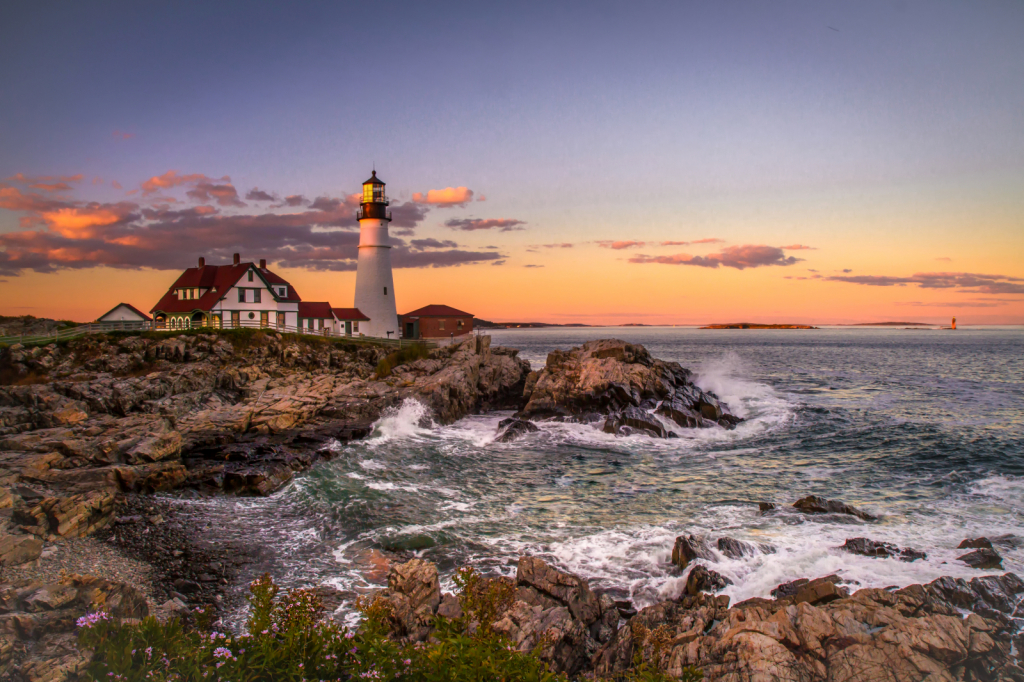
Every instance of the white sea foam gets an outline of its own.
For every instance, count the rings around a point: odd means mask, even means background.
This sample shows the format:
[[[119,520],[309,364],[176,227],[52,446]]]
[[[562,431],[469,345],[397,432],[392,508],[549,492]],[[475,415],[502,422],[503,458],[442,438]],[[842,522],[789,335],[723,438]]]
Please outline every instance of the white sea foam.
[[[373,459],[368,458],[359,461],[359,465],[363,468],[367,470],[384,470],[388,468],[386,465]]]
[[[425,426],[430,422],[428,408],[415,399],[407,398],[396,408],[388,408],[374,424],[369,443],[373,445],[378,445],[392,441],[422,437],[428,435],[431,430]]]

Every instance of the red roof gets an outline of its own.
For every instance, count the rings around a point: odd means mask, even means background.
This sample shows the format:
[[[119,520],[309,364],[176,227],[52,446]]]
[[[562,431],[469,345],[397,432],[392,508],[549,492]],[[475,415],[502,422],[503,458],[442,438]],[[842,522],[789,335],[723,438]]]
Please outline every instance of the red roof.
[[[367,321],[371,318],[366,317],[358,308],[333,308],[333,313],[338,320],[346,320]]]
[[[464,312],[445,305],[431,304],[403,315],[400,317],[474,317],[471,313]]]
[[[267,285],[287,285],[286,296],[281,297],[276,288],[272,289],[275,300],[286,301],[301,301],[300,297],[291,284],[267,269],[260,269],[253,263],[247,262],[236,265],[210,265],[186,269],[172,285],[168,291],[150,311],[167,313],[201,311],[210,311],[217,302],[226,295],[228,290],[238,282],[250,268],[254,269]],[[174,291],[181,288],[194,288],[209,289],[199,300],[179,299]]]
[[[307,318],[322,319],[333,318],[333,313],[329,302],[300,302],[298,308],[298,318]]]
[[[151,317],[147,315],[133,306],[129,304],[121,302],[109,311],[98,317],[97,320],[100,320],[107,315],[113,312],[119,307],[123,306],[142,317],[145,321],[151,321]]]

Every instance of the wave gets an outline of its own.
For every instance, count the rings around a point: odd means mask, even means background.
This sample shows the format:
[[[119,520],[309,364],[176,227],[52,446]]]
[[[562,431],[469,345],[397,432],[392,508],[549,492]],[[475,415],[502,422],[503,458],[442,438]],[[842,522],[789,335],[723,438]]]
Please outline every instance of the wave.
[[[406,398],[399,406],[386,409],[382,415],[373,425],[369,439],[374,445],[397,440],[404,440],[421,437],[429,434],[431,421],[428,409],[425,405],[412,398]]]

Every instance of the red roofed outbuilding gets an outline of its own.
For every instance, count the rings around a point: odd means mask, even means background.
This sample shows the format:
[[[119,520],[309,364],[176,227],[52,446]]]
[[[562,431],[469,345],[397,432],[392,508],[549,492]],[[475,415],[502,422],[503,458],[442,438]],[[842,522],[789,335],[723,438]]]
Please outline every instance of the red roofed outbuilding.
[[[332,311],[337,321],[338,328],[338,332],[348,335],[360,333],[359,322],[366,322],[370,319],[357,308],[333,308]]]
[[[473,329],[473,314],[458,310],[446,305],[432,304],[400,316],[400,321],[403,338],[412,339],[448,338],[470,333]]]

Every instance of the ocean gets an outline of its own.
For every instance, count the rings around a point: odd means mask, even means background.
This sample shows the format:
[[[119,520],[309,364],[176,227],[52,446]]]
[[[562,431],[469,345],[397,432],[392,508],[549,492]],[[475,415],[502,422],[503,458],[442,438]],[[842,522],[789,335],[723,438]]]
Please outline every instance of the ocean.
[[[834,574],[861,588],[925,583],[941,576],[969,577],[1000,572],[973,570],[957,560],[957,543],[966,538],[1011,534],[1024,538],[1024,328],[984,327],[947,330],[872,328],[827,328],[816,330],[701,330],[693,328],[615,328],[502,329],[493,333],[493,344],[518,348],[535,369],[543,366],[547,353],[599,338],[619,338],[646,346],[654,357],[677,361],[695,373],[697,385],[714,391],[743,422],[735,429],[678,429],[679,438],[614,437],[586,425],[539,422],[540,431],[508,445],[494,442],[498,422],[510,412],[472,416],[448,426],[433,424],[422,405],[410,401],[381,418],[368,440],[335,447],[337,458],[321,463],[269,498],[206,498],[180,501],[192,514],[210,520],[218,537],[260,541],[265,556],[248,569],[253,576],[267,570],[285,586],[331,585],[357,594],[382,586],[386,552],[398,549],[438,563],[446,590],[457,567],[472,565],[484,571],[513,575],[519,555],[536,554],[641,607],[680,594],[686,578],[669,563],[675,536],[691,533],[771,544],[777,551],[734,559],[721,556],[709,566],[734,582],[724,591],[735,601],[768,594],[779,582]],[[760,515],[758,501],[787,505],[811,493],[841,500],[881,517],[877,522],[786,513]],[[925,551],[928,558],[911,563],[851,555],[837,548],[856,536]],[[1007,571],[1024,570],[1024,547],[999,547]]]

